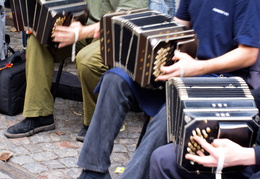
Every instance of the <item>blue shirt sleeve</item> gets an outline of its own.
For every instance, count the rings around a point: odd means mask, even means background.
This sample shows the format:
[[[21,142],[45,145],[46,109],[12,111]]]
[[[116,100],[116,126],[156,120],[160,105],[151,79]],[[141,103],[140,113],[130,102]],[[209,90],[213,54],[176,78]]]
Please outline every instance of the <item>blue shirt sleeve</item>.
[[[260,1],[250,0],[248,0],[248,2],[247,6],[239,8],[241,9],[237,13],[237,17],[239,17],[239,18],[236,22],[234,28],[235,34],[236,32],[235,41],[236,41],[240,44],[242,44],[258,48],[260,47],[260,42],[259,38],[260,34],[260,14],[259,16],[260,8]],[[236,28],[240,30],[237,32]]]
[[[240,44],[242,44],[253,47],[259,47],[259,29],[260,17],[257,8],[259,9],[259,1],[251,0],[230,0],[228,4],[225,0],[212,1],[190,0],[181,0],[179,8],[175,16],[181,20],[190,21],[191,26],[195,31],[198,37],[199,41],[199,46],[197,56],[200,60],[214,58],[218,56],[222,55],[236,48]]]
[[[256,159],[256,165],[260,165],[260,146],[255,146],[257,147],[254,147]]]
[[[190,15],[188,11],[189,5],[189,0],[181,0],[179,6],[178,11],[176,13],[176,17],[182,20],[188,21],[192,20],[190,18]]]

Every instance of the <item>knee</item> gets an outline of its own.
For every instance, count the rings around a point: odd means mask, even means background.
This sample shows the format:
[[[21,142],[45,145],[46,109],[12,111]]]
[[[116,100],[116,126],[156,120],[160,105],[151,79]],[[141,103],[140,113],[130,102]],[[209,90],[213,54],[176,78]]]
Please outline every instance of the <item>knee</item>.
[[[125,97],[127,96],[128,98],[128,100],[133,100],[132,97],[132,93],[130,88],[128,84],[124,80],[122,77],[117,74],[110,72],[108,73],[106,73],[103,77],[101,85],[101,89],[102,89],[106,91],[113,91],[114,95],[115,93],[117,97],[121,95]],[[119,101],[121,100],[119,99],[118,99]]]
[[[81,60],[78,60],[81,58],[76,58],[78,59],[74,62],[76,62],[76,66],[77,70],[79,76],[86,76],[86,77],[90,75],[91,71],[89,67],[88,66],[88,65],[83,64]]]
[[[162,161],[165,156],[164,153],[165,155],[164,147],[160,147],[155,150],[153,152],[151,156],[150,161],[151,165],[157,164],[155,165],[160,165],[161,162],[159,161]]]
[[[88,56],[84,58],[83,56],[84,55],[78,54],[76,58],[76,67],[80,75],[81,74],[88,75],[98,77],[100,78],[103,74],[104,72],[108,70],[108,66],[107,66],[103,63],[102,59],[101,59],[97,56]]]
[[[40,43],[38,39],[33,35],[32,35],[28,38],[27,43],[27,49],[26,54],[27,52],[26,57],[27,57],[26,59],[26,63],[30,62],[28,61],[31,60],[35,61],[35,58],[27,58],[31,56],[34,57],[36,56],[36,54],[44,50],[42,49],[44,48]],[[37,61],[42,59],[40,58],[38,58]]]
[[[90,58],[92,57],[88,57],[84,49],[84,48],[78,52],[75,59],[76,59],[75,62],[76,60],[76,64],[80,64],[85,63],[87,64],[89,60],[89,58]]]
[[[151,166],[162,166],[159,168],[163,168],[167,166],[168,166],[169,163],[176,160],[175,152],[173,144],[167,144],[154,150],[151,156],[150,161]]]
[[[103,76],[103,80],[102,83],[110,84],[115,86],[123,82],[124,80],[118,75],[114,73],[109,72],[107,73]]]
[[[160,154],[161,150],[161,147],[160,147],[155,150],[153,152],[151,156],[150,161],[151,166],[157,165],[161,162],[159,162],[161,157],[162,157],[161,152]]]
[[[41,46],[39,41],[34,35],[30,35],[30,37],[28,37],[27,42],[28,45],[30,46],[31,45],[38,48]]]
[[[88,76],[92,76],[92,73],[94,73],[96,66],[95,68],[96,61],[97,60],[93,58],[95,57],[87,56],[85,52],[84,53],[82,49],[81,52],[80,50],[76,57],[75,64],[76,62],[76,67],[79,75],[81,76],[82,75],[87,77]]]

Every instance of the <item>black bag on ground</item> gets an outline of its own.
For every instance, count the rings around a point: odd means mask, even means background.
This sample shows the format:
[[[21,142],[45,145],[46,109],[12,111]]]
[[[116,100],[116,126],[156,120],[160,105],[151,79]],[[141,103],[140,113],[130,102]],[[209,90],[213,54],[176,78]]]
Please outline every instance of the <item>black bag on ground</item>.
[[[23,57],[23,54],[19,52],[15,52],[15,54],[11,55],[11,56],[4,60],[0,61],[0,68],[3,70],[0,70],[0,113],[6,114],[9,115],[15,115],[21,113],[23,109],[24,102],[24,98],[26,86],[25,69],[25,61]],[[7,67],[9,63],[13,65],[8,67]]]
[[[63,71],[60,78],[59,84],[60,85],[56,86],[56,91],[54,91],[55,89],[56,80],[58,72],[56,71],[55,70],[52,86],[52,92],[55,93],[55,97],[59,97],[65,99],[73,100],[78,101],[83,101],[82,95],[81,86],[80,82],[77,76],[71,73]]]

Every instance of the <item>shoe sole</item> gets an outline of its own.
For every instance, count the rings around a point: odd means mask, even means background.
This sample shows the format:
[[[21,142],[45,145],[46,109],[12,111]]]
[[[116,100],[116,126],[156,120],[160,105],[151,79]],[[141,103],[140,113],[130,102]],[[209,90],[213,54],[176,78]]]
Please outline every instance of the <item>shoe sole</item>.
[[[33,135],[39,132],[52,130],[55,129],[55,125],[54,123],[49,125],[39,127],[34,129],[35,130],[31,130],[26,133],[16,134],[12,134],[5,131],[4,133],[6,137],[11,138],[17,138],[28,137]]]
[[[86,137],[76,136],[76,140],[82,142],[84,142],[84,138]]]

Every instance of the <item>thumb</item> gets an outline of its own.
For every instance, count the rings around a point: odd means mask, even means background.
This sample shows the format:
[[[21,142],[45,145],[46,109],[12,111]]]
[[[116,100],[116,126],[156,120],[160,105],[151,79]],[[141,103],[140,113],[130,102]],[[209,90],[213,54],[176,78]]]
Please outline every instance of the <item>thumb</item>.
[[[182,52],[179,50],[175,50],[173,59],[174,61],[178,61],[178,60],[187,58],[190,56],[186,53]]]

